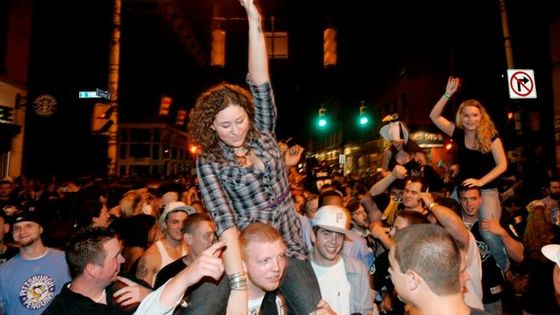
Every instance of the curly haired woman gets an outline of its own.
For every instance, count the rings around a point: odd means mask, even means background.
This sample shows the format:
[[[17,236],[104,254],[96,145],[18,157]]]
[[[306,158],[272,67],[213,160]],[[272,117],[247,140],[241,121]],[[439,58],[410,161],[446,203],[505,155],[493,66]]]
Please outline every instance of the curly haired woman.
[[[211,88],[200,95],[191,114],[189,128],[192,140],[201,147],[201,153],[196,161],[200,190],[205,205],[216,224],[219,238],[226,241],[227,247],[223,255],[230,290],[227,310],[227,314],[247,314],[247,286],[238,239],[239,231],[251,223],[259,221],[270,224],[280,232],[287,246],[288,266],[279,289],[286,298],[287,306],[296,314],[308,314],[315,309],[320,299],[320,291],[317,281],[307,257],[306,246],[290,192],[286,165],[294,165],[301,156],[301,147],[295,146],[284,155],[280,149],[274,133],[276,120],[276,109],[272,88],[269,81],[268,64],[264,37],[261,27],[261,15],[252,0],[242,0],[241,5],[245,8],[249,25],[249,73],[247,79],[250,91],[237,85],[223,83]],[[221,310],[207,309],[202,314],[218,314]],[[217,296],[216,291],[212,291],[209,296]],[[208,308],[217,303],[205,303]]]
[[[481,187],[482,203],[479,212],[479,220],[501,219],[501,206],[497,179],[507,170],[507,161],[503,145],[494,124],[485,109],[479,101],[473,99],[462,101],[456,114],[455,124],[441,115],[446,104],[460,86],[460,79],[456,77],[449,77],[445,92],[435,105],[430,114],[430,118],[439,129],[452,138],[458,147],[456,157],[459,168],[459,183],[465,187]],[[488,232],[483,232],[482,236],[489,247],[493,256],[504,272],[509,268],[509,262],[500,238],[495,236]]]

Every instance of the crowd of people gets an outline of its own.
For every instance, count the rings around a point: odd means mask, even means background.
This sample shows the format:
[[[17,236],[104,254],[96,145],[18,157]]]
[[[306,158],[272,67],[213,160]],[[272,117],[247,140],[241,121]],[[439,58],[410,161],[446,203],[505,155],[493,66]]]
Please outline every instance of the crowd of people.
[[[460,78],[450,77],[444,93],[429,113],[433,123],[457,143],[457,173],[452,184],[432,167],[428,156],[408,135],[408,129],[396,114],[388,117],[380,133],[389,143],[379,171],[362,179],[322,169],[320,175],[298,171],[304,148],[279,143],[275,137],[276,105],[268,71],[267,56],[259,9],[253,0],[240,0],[247,14],[249,45],[247,88],[223,82],[201,93],[191,113],[189,133],[201,150],[196,166],[197,175],[166,180],[140,180],[126,184],[83,178],[77,181],[34,181],[24,178],[0,180],[0,314],[315,314],[560,314],[560,258],[559,223],[560,178],[552,177],[542,183],[544,195],[532,201],[518,198],[524,183],[505,193],[499,184],[507,168],[507,160],[498,131],[479,100],[465,100],[460,105],[453,123],[441,115],[446,105],[460,91]]]

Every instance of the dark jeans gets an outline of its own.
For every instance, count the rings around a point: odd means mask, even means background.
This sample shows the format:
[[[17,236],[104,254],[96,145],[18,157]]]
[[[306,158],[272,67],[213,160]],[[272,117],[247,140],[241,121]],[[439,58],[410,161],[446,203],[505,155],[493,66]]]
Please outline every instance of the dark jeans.
[[[321,297],[319,286],[317,280],[310,263],[289,257],[287,267],[280,288],[281,293],[284,295],[290,314],[300,315],[301,314],[308,314],[316,309],[316,307]],[[225,314],[229,295],[229,285],[226,277],[222,277],[220,283],[205,282],[198,287],[191,291],[188,301],[188,307],[180,309],[180,314],[215,315]]]

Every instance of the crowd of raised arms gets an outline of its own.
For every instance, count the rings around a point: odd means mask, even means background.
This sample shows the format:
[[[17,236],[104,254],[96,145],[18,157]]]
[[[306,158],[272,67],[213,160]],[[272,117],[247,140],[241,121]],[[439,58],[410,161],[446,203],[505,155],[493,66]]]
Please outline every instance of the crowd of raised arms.
[[[246,12],[249,36],[247,87],[222,82],[201,93],[194,106],[188,128],[191,140],[202,149],[196,160],[196,175],[161,179],[134,178],[105,180],[89,177],[73,179],[4,178],[0,182],[0,314],[317,314],[560,314],[560,180],[544,167],[534,172],[531,183],[508,171],[508,163],[500,135],[484,106],[476,99],[461,100],[461,79],[451,76],[430,113],[430,120],[457,145],[453,165],[443,172],[431,162],[428,154],[411,139],[406,125],[397,114],[385,118],[380,133],[388,145],[377,168],[364,174],[344,174],[336,167],[304,156],[304,147],[280,143],[275,136],[277,110],[270,78],[260,10],[253,0],[239,1]],[[452,121],[441,115],[450,99],[461,103]]]

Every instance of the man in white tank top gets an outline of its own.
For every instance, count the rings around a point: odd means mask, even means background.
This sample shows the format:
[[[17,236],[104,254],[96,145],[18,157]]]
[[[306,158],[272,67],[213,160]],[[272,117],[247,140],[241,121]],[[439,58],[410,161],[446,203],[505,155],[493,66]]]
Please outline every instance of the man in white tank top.
[[[182,236],[181,228],[191,209],[187,205],[182,202],[172,202],[167,204],[160,218],[160,225],[164,232],[165,237],[151,245],[143,254],[139,261],[137,270],[136,277],[145,281],[153,286],[157,274],[163,267],[187,254],[188,247]]]

